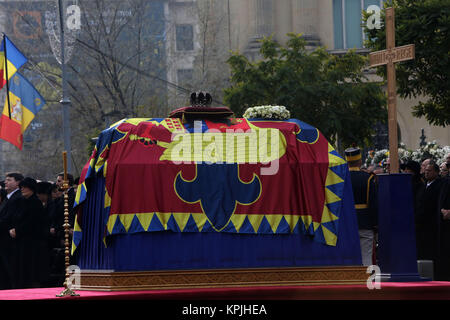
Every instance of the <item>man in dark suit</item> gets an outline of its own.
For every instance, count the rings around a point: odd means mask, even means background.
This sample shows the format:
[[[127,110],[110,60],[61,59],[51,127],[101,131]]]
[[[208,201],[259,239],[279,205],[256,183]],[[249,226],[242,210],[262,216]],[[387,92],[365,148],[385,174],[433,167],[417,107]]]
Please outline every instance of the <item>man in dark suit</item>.
[[[436,280],[450,281],[450,176],[443,179],[439,201],[438,207],[440,211],[439,213],[440,217],[440,237],[439,256],[438,260],[437,273],[435,279]]]
[[[5,181],[5,188],[7,192],[7,198],[0,206],[0,289],[8,289],[14,287],[14,283],[12,283],[11,271],[12,265],[11,266],[12,247],[10,231],[11,227],[11,220],[18,207],[19,202],[22,197],[19,187],[19,183],[24,179],[23,175],[19,173],[7,173]]]
[[[436,270],[436,262],[439,245],[439,222],[440,218],[439,213],[439,197],[441,190],[442,181],[439,176],[439,167],[435,162],[431,162],[425,167],[424,174],[426,185],[424,193],[423,191],[422,202],[423,208],[422,213],[417,222],[417,255],[419,260],[434,260]]]
[[[349,167],[357,217],[361,248],[362,260],[364,266],[374,265],[373,260],[374,235],[377,222],[377,190],[374,175],[360,170],[362,163],[361,149],[354,147],[345,150],[345,156]]]

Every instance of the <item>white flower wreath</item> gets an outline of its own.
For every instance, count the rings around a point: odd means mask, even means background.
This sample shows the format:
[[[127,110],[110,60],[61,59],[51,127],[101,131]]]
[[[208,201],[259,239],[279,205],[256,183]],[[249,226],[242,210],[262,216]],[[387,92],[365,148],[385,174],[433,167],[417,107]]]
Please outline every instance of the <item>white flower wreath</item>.
[[[289,110],[287,110],[285,106],[273,106],[270,105],[266,106],[256,106],[248,108],[243,115],[244,118],[256,118],[273,119],[286,120],[290,118],[290,114]]]
[[[426,158],[431,158],[436,161],[438,165],[446,161],[446,157],[450,152],[450,146],[442,146],[438,145],[434,139],[432,142],[428,142],[424,145],[415,150],[407,149],[405,145],[401,143],[398,150],[399,156],[399,160],[405,164],[408,160],[413,160],[418,162],[422,162]],[[389,156],[389,150],[385,149],[380,150],[369,150],[366,159],[366,165],[380,164],[384,162]]]

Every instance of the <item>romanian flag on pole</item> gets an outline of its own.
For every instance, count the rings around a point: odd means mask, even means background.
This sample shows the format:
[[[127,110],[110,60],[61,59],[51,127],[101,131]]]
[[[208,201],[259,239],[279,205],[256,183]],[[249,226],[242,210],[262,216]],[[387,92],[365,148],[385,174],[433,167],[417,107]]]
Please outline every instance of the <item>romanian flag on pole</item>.
[[[16,72],[19,68],[27,62],[27,58],[23,55],[9,39],[6,35],[3,35],[3,39],[1,43],[0,50],[0,90],[6,83],[6,81],[10,79]]]
[[[8,97],[6,97],[3,112],[0,118],[0,138],[9,142],[22,150],[23,142],[23,134],[37,113],[45,103],[44,99],[30,82],[17,71],[14,76],[9,81],[9,100],[11,111],[11,118],[9,118],[8,103]]]

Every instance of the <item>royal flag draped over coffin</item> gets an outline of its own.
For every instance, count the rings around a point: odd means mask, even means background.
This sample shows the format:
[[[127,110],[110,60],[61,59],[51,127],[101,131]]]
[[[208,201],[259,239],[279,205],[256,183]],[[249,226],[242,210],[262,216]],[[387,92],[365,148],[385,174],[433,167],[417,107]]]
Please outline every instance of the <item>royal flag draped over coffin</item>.
[[[75,205],[81,208],[89,191],[89,179],[100,177],[105,178],[104,208],[104,239],[111,235],[161,231],[251,234],[303,234],[311,237],[317,242],[336,247],[343,198],[348,190],[344,185],[348,170],[347,164],[317,129],[296,119],[284,120],[233,119],[184,121],[179,118],[147,119],[124,119],[101,133],[91,157],[83,170],[78,188]],[[76,221],[72,250],[79,246],[82,236],[82,217],[79,209]]]

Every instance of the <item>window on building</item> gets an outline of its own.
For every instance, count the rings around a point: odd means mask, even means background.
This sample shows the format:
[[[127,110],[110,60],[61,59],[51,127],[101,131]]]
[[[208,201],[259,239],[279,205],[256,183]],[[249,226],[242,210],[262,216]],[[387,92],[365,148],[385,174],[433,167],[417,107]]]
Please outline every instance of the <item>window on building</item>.
[[[334,43],[335,49],[340,49],[363,48],[363,41],[365,36],[363,31],[362,22],[362,10],[367,11],[368,6],[377,6],[382,9],[384,0],[333,0],[333,14],[334,36]]]
[[[177,51],[184,51],[193,50],[194,46],[194,41],[193,26],[191,25],[177,25],[176,28],[176,45]]]
[[[177,72],[177,81],[179,85],[185,85],[190,83],[193,79],[193,69],[178,69]]]

